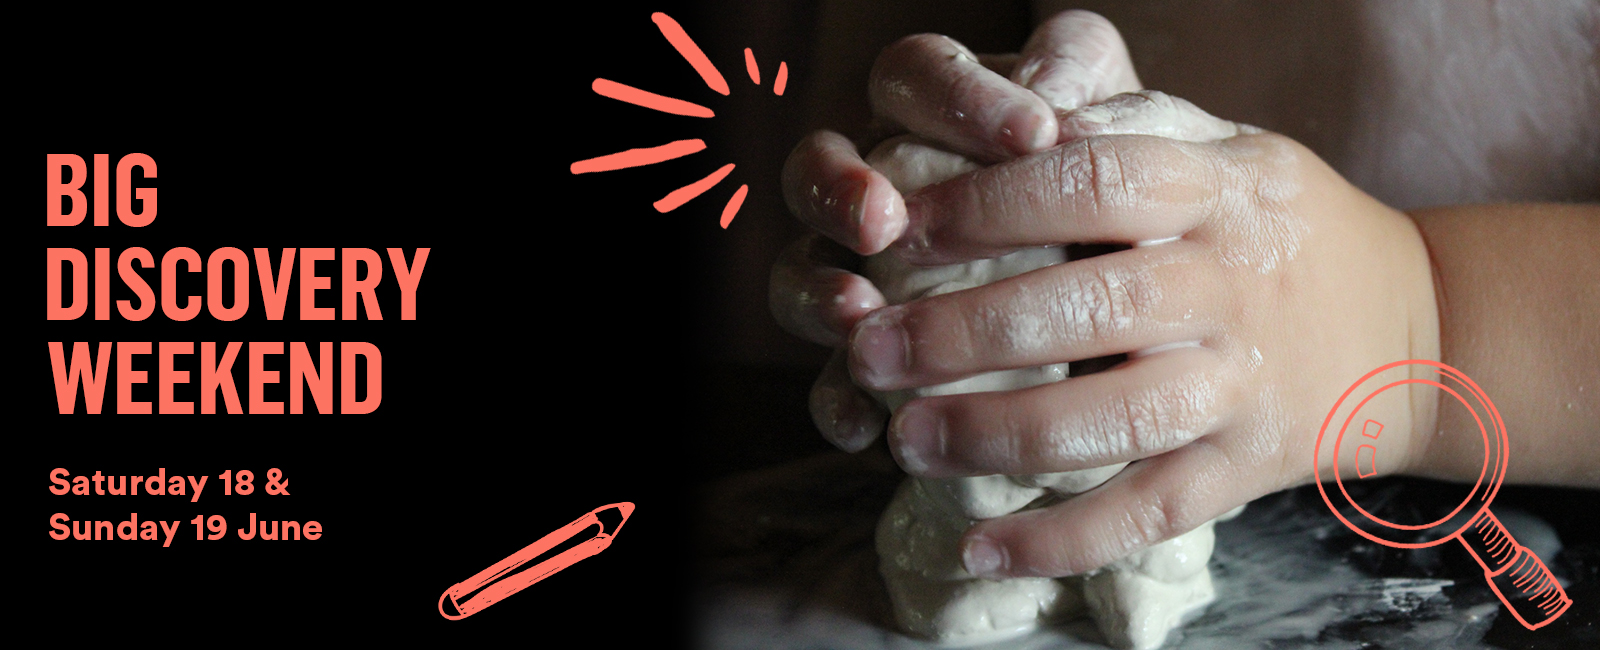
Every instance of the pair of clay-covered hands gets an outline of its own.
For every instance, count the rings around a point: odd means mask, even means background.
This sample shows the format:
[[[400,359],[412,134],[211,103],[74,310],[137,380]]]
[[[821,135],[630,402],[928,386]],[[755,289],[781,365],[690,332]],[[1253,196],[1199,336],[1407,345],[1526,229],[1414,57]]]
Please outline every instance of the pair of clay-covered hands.
[[[884,50],[873,67],[869,91],[876,119],[989,166],[903,196],[867,164],[853,143],[835,132],[814,132],[793,151],[783,172],[789,210],[818,232],[791,246],[772,271],[771,304],[779,323],[800,337],[839,348],[811,392],[812,415],[827,439],[849,451],[864,449],[887,427],[889,448],[908,473],[932,477],[1060,472],[1135,461],[1102,487],[1057,505],[980,522],[962,539],[963,561],[978,576],[1060,576],[1086,572],[1149,545],[1176,536],[1262,494],[1309,481],[1317,424],[1350,381],[1391,360],[1439,357],[1438,317],[1427,250],[1412,220],[1353,187],[1313,153],[1286,137],[1214,117],[1182,99],[1141,89],[1124,44],[1111,23],[1089,12],[1066,12],[1039,27],[1018,55],[977,55],[943,35],[912,35]],[[890,306],[868,280],[847,270],[855,255],[896,254],[916,264],[939,265],[1070,243],[1147,244],[1049,267],[983,286]],[[1081,360],[1135,352],[1118,368],[1024,390],[925,397],[909,402],[890,418],[860,387],[883,391],[945,383],[982,372]],[[1385,442],[1405,436],[1381,471],[1410,471],[1435,417],[1436,404],[1419,397],[1383,417]]]

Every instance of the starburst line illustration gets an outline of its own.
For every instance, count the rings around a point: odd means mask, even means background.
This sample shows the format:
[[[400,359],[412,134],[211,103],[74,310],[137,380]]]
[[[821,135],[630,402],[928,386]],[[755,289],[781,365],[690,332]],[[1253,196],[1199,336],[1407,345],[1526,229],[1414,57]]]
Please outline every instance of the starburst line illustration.
[[[571,174],[579,174],[608,171],[650,165],[697,153],[707,148],[703,140],[687,139],[647,148],[637,148],[578,161],[571,164]],[[716,115],[711,109],[688,101],[664,96],[603,78],[596,78],[591,88],[597,95],[665,113],[689,117],[710,118]],[[674,19],[657,11],[651,18],[668,42],[691,66],[711,90],[726,96],[732,91],[725,78],[694,41]],[[727,177],[736,167],[729,162],[704,178],[676,189],[651,205],[659,212],[667,214],[711,189]],[[748,186],[742,183],[725,205],[720,218],[721,228],[727,229],[741,207],[748,193]],[[745,47],[744,52],[747,73],[754,84],[761,85],[760,69],[752,49]],[[788,72],[786,63],[781,60],[772,87],[775,95],[782,96],[787,86]]]

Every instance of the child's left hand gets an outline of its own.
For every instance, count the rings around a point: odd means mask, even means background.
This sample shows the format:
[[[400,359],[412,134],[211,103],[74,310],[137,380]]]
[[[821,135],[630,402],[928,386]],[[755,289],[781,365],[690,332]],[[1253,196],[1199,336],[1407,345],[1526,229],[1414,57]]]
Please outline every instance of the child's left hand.
[[[1137,460],[1103,487],[1058,505],[981,522],[968,532],[963,549],[969,571],[986,576],[1060,576],[1094,569],[1139,548],[1173,537],[1260,495],[1309,481],[1316,427],[1345,387],[1388,361],[1439,357],[1437,314],[1427,249],[1410,219],[1353,187],[1310,151],[1288,138],[1214,118],[1185,101],[1147,92],[1125,95],[1061,116],[1066,143],[906,195],[908,227],[890,249],[918,263],[943,264],[996,256],[1019,248],[1089,242],[1132,244],[1173,239],[1047,268],[993,284],[876,310],[857,323],[850,337],[850,370],[858,383],[878,391],[943,384],[972,374],[1146,351],[1115,369],[1026,390],[927,397],[905,404],[890,422],[890,448],[908,473],[932,477],[1059,472]],[[1362,412],[1385,423],[1385,474],[1406,470],[1436,414],[1437,402],[1421,392],[1395,412]],[[1125,134],[1164,132],[1174,138]]]

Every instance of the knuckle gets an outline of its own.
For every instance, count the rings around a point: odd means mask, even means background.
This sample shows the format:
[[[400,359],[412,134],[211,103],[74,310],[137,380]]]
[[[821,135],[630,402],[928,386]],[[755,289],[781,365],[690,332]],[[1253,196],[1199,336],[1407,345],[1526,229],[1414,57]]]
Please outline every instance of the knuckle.
[[[1098,202],[1093,193],[1094,186],[1093,179],[1095,172],[1091,159],[1089,139],[1082,139],[1057,149],[1055,154],[1056,160],[1056,191],[1062,200],[1062,204],[1070,209],[1074,217],[1086,221],[1094,219]]]
[[[1138,546],[1149,546],[1163,541],[1177,534],[1183,527],[1186,518],[1185,511],[1178,499],[1157,491],[1146,492],[1129,511],[1129,518]]]
[[[1097,284],[1078,274],[1068,276],[1056,289],[1059,295],[1055,302],[1059,305],[1057,329],[1065,333],[1070,340],[1080,341],[1093,340],[1096,335],[1096,326],[1091,312],[1098,311],[1095,304],[1096,298],[1093,289]]]
[[[1298,181],[1308,161],[1315,156],[1291,138],[1270,132],[1243,138],[1236,151],[1236,163],[1230,166],[1239,195],[1238,200],[1252,208],[1270,214],[1282,212],[1297,193]]]
[[[1120,289],[1121,284],[1115,273],[1102,269],[1096,269],[1089,276],[1087,295],[1090,301],[1085,312],[1089,324],[1095,338],[1101,340],[1113,337],[1124,328],[1125,306],[1121,304],[1125,293]]]
[[[1116,208],[1126,203],[1129,197],[1129,190],[1120,152],[1115,140],[1104,136],[1092,136],[1062,151],[1059,182],[1063,192],[1072,197],[1071,202],[1077,213],[1091,222],[1105,222]],[[1095,228],[1106,224],[1094,223]]]
[[[1154,279],[1146,273],[1129,273],[1104,264],[1070,276],[1061,285],[1058,301],[1060,305],[1058,327],[1076,341],[1107,341],[1125,334],[1139,321],[1149,316],[1154,304],[1158,301],[1159,289],[1154,286]]]
[[[1302,477],[1303,467],[1299,466],[1299,454],[1291,454],[1285,442],[1285,433],[1270,426],[1258,426],[1239,434],[1238,439],[1227,451],[1228,465],[1240,468],[1265,467],[1277,467],[1278,471],[1263,477],[1272,490],[1291,487]]]
[[[1111,268],[1097,269],[1094,276],[1104,295],[1104,323],[1101,329],[1115,335],[1125,332],[1148,315],[1155,291],[1150,285],[1153,281],[1147,274],[1127,272]]]
[[[1194,373],[1174,381],[1149,387],[1127,389],[1117,393],[1102,407],[1098,418],[1119,442],[1112,446],[1123,459],[1143,458],[1170,451],[1193,441],[1211,427],[1220,394],[1216,381],[1204,374]]]
[[[1159,399],[1147,392],[1122,392],[1114,401],[1119,418],[1120,428],[1126,441],[1126,448],[1133,454],[1143,457],[1163,450],[1169,423],[1165,421]]]

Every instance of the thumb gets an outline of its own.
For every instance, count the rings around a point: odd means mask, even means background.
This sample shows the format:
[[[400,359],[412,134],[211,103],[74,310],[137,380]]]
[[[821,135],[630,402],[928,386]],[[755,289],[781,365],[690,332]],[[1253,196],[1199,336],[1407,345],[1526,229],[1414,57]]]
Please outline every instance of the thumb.
[[[1065,142],[1095,136],[1120,135],[1150,135],[1191,142],[1216,142],[1240,135],[1262,133],[1261,129],[1215,117],[1186,100],[1153,90],[1143,90],[1116,95],[1105,100],[1059,115],[1060,141]]]
[[[1020,60],[1011,75],[1012,81],[1035,92],[1059,113],[1103,100],[1120,93],[1140,90],[1141,86],[1124,42],[1115,27],[1105,17],[1083,10],[1072,10],[1055,15],[1036,29],[1022,50]]]

